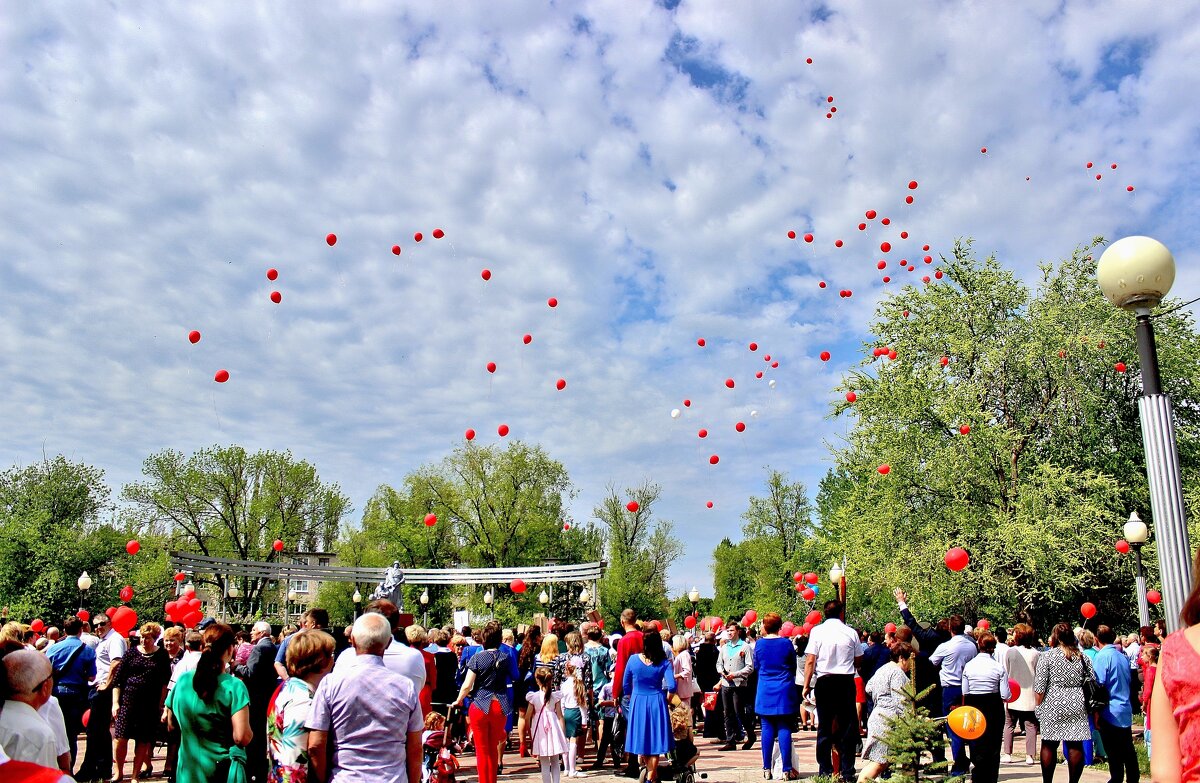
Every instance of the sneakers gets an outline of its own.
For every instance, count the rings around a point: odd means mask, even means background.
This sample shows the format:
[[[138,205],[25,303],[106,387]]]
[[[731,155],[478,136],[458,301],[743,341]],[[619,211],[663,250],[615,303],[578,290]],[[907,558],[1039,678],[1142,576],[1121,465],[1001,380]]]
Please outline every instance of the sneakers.
[[[1025,761],[1025,765],[1033,766],[1037,763],[1031,755],[1027,755]]]
[[[1000,755],[1000,760],[1002,764],[1008,764],[1013,762],[1012,755],[1006,753]]]

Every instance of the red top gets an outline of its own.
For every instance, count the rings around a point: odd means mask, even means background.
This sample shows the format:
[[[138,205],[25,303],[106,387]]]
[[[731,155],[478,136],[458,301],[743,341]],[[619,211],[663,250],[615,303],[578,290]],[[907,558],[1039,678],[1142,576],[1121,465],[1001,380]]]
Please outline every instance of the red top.
[[[615,700],[620,701],[622,697],[622,680],[627,660],[634,655],[642,653],[644,649],[642,632],[634,629],[623,636],[618,644],[613,684],[613,695]]]
[[[432,694],[436,688],[437,680],[437,671],[434,655],[426,650],[422,649],[421,652],[425,662],[426,670],[426,682],[419,694],[419,700],[422,710],[422,715],[428,715],[432,710]]]
[[[58,783],[64,779],[64,775],[60,770],[42,766],[29,762],[9,760],[0,765],[0,778],[9,783]]]
[[[1178,729],[1181,758],[1181,780],[1185,783],[1200,783],[1200,657],[1185,636],[1182,630],[1170,635],[1163,641],[1156,676],[1162,679]]]

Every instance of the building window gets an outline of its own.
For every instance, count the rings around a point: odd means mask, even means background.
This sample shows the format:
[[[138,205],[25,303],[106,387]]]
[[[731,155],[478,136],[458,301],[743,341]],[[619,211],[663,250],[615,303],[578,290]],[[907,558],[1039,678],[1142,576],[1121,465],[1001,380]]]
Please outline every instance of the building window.
[[[331,557],[320,557],[318,560],[318,566],[327,566],[331,565]]]
[[[309,584],[307,580],[292,580],[289,584],[289,590],[299,594],[307,594],[309,591]],[[296,565],[308,565],[307,559],[293,558],[292,563]]]

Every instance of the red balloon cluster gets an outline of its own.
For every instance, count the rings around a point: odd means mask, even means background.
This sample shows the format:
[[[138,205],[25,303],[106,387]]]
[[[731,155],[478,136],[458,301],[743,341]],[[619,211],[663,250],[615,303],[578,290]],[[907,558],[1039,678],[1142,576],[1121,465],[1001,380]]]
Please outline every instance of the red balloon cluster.
[[[185,594],[173,601],[167,603],[164,608],[166,618],[169,622],[182,624],[186,627],[190,628],[194,627],[203,619],[202,602],[191,594]]]

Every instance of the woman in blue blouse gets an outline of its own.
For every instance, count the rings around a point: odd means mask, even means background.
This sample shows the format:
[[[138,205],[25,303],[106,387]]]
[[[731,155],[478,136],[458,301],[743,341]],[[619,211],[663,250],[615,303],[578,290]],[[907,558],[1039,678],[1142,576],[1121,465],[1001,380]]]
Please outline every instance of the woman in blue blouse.
[[[800,773],[792,768],[792,749],[791,722],[797,711],[797,700],[795,682],[797,667],[797,656],[791,640],[778,636],[783,621],[779,614],[772,612],[763,616],[762,623],[764,636],[755,644],[754,655],[758,678],[756,694],[756,711],[760,718],[764,778],[770,779],[773,747],[777,737],[786,780],[797,780]]]
[[[676,689],[672,662],[667,657],[660,634],[652,629],[643,631],[643,653],[628,660],[623,675],[623,693],[630,694],[627,718],[625,753],[638,755],[639,761],[647,770],[647,781],[657,781],[658,756],[669,752],[675,746],[665,691],[673,693]]]

